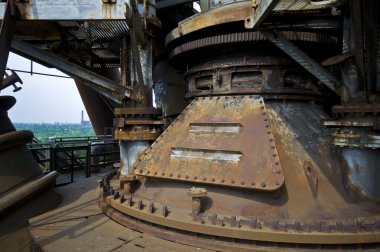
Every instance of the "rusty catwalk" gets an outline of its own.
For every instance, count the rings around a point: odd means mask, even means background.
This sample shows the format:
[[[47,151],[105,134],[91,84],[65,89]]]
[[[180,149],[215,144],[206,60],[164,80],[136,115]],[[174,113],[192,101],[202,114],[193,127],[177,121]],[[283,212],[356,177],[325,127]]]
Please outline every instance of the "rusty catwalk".
[[[46,66],[57,68],[74,78],[96,133],[103,134],[105,128],[112,128],[120,147],[120,168],[101,178],[98,204],[104,214],[124,227],[177,243],[218,251],[262,251],[343,249],[379,251],[380,247],[380,36],[380,2],[375,0],[156,0],[60,0],[9,0],[0,3],[0,11],[3,16],[0,37],[0,72],[3,76],[1,89],[13,86],[18,92],[22,83],[17,73],[6,68],[8,53],[13,52]],[[56,177],[56,173],[40,174],[25,146],[31,133],[15,131],[5,112],[15,104],[13,97],[0,98],[0,144],[0,168],[1,194],[37,176],[33,183],[45,184]],[[23,164],[22,176],[10,181],[9,171]],[[24,157],[7,170],[2,167],[20,154]]]

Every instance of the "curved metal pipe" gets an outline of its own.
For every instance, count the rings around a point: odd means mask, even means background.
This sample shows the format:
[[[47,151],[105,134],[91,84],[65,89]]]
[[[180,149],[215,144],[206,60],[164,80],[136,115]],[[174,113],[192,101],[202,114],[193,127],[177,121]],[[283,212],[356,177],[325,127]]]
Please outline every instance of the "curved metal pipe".
[[[58,171],[54,171],[39,177],[6,193],[0,197],[0,213],[1,213],[10,208],[20,203],[27,198],[39,192],[43,189],[51,184],[58,175]]]

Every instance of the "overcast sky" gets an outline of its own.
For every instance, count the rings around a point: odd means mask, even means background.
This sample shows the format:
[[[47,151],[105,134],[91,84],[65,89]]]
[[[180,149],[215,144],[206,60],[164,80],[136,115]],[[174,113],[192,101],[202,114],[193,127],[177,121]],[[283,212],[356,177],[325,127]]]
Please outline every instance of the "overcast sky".
[[[32,75],[25,73],[18,73],[23,82],[23,85],[17,84],[23,88],[14,94],[12,86],[1,91],[0,95],[13,95],[17,100],[16,105],[8,112],[11,120],[15,123],[39,123],[43,122],[48,123],[60,122],[65,123],[80,123],[81,117],[81,111],[85,110],[85,120],[89,120],[82,101],[73,79],[60,78],[37,75]],[[7,67],[11,69],[17,69],[30,71],[31,61],[15,54],[11,53],[9,58]],[[59,75],[65,75],[56,69],[47,68],[33,62],[33,71]]]

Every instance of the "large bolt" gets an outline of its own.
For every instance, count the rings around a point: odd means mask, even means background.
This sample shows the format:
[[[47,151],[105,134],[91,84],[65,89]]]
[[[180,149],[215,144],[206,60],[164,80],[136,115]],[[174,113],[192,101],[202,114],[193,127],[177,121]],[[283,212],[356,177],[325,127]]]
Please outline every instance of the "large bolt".
[[[204,188],[197,188],[193,187],[187,190],[187,195],[192,198],[192,211],[193,215],[195,215],[199,214],[202,210],[201,199],[206,196],[207,196],[207,190]]]

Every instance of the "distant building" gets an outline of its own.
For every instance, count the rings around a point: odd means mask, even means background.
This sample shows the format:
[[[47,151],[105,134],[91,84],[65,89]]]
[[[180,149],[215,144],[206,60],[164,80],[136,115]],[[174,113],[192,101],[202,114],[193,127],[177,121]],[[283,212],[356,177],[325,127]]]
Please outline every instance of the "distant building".
[[[81,114],[81,126],[91,126],[91,122],[89,121],[85,121],[84,118],[84,112],[82,109]]]

